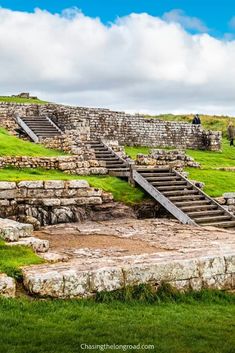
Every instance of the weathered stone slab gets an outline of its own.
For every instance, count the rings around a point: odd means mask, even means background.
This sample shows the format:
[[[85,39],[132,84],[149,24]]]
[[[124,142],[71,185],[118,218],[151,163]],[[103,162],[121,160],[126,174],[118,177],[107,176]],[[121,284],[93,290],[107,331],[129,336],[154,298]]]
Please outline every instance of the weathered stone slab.
[[[14,182],[0,182],[0,190],[11,190],[16,188],[16,183]]]
[[[225,199],[230,199],[235,198],[235,192],[227,192],[229,193],[224,193],[223,196]]]
[[[14,246],[23,245],[29,247],[30,247],[36,252],[47,252],[49,248],[49,241],[40,239],[35,237],[28,237],[26,238],[21,238],[16,242],[9,243],[10,246]]]
[[[23,188],[34,189],[43,188],[44,184],[43,186],[43,181],[22,181],[17,184],[17,185],[19,188]]]
[[[44,181],[44,185],[45,189],[63,189],[65,186],[65,182],[61,180],[47,180],[49,181]]]
[[[18,238],[26,237],[30,237],[32,234],[33,230],[33,226],[30,224],[25,224],[13,221],[14,220],[4,219],[0,219],[0,237],[6,241],[17,241],[20,239]]]
[[[15,297],[16,293],[16,284],[14,279],[6,275],[7,274],[0,273],[0,296],[9,297]]]
[[[89,183],[85,180],[71,180],[67,182],[68,187],[71,188],[79,189],[80,188],[89,188]]]

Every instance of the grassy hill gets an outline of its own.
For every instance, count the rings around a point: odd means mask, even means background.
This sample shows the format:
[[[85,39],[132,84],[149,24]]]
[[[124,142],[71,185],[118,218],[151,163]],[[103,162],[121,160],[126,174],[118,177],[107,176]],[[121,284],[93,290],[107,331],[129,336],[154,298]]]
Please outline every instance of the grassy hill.
[[[30,99],[17,97],[5,96],[0,96],[0,103],[2,102],[17,103],[21,103],[38,104],[45,104],[49,102],[47,102],[39,99],[35,99],[29,98]]]

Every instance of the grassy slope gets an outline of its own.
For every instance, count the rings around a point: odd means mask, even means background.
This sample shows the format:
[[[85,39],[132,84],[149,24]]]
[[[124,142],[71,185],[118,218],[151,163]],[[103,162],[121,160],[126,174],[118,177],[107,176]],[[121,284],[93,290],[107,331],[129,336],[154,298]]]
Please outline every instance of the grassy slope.
[[[5,245],[5,244],[1,239],[0,241],[0,273],[2,272],[7,274],[10,276],[18,278],[20,275],[20,266],[32,264],[39,264],[43,262],[43,260],[36,255],[33,251],[32,249],[22,246],[13,246]]]
[[[50,157],[54,156],[65,155],[66,154],[61,151],[48,149],[41,145],[22,140],[14,136],[10,135],[9,134],[5,129],[0,128],[0,156],[41,156]]]
[[[15,97],[5,96],[0,96],[0,102],[15,103],[21,103],[38,104],[44,104],[48,103],[48,102],[40,100],[41,99],[31,99]]]
[[[220,295],[214,300],[212,295],[206,299],[196,300],[168,301],[151,304],[133,301],[123,303],[115,301],[108,303],[98,303],[86,300],[78,301],[74,300],[70,301],[40,301],[12,300],[0,299],[0,316],[1,352],[25,353],[26,351],[32,353],[49,353],[53,352],[60,353],[75,353],[81,351],[80,344],[138,345],[150,344],[155,346],[155,350],[146,350],[161,353],[232,353],[235,345],[234,327],[235,323],[235,310],[234,299],[226,300]],[[138,352],[145,352],[141,348]],[[109,349],[105,352],[114,352]],[[99,352],[96,348],[93,352]],[[127,348],[127,352],[132,351]]]

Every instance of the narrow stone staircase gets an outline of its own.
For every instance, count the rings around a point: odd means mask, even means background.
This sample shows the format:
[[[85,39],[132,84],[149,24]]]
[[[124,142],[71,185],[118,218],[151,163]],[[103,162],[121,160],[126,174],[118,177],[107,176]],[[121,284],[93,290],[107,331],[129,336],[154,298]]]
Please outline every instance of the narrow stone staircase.
[[[124,177],[129,177],[130,173],[130,168],[127,162],[116,154],[113,150],[100,141],[89,141],[88,144],[94,151],[97,160],[105,162],[105,163],[110,175]]]
[[[24,117],[17,117],[16,120],[18,124],[24,131],[34,142],[38,142],[42,139],[48,138],[52,138],[63,135],[61,131],[48,117],[44,116],[28,116]]]
[[[168,168],[154,168],[150,169],[146,168],[132,169],[132,177],[133,181],[140,185],[145,191],[155,199],[174,216],[180,221],[185,224],[199,225],[202,226],[212,226],[224,228],[235,228],[235,217],[215,201],[212,199],[179,173]]]

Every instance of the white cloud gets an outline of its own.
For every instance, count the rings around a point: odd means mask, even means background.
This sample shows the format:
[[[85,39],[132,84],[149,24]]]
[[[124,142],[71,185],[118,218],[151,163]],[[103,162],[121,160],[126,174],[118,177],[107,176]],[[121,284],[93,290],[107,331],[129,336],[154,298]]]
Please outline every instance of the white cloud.
[[[207,32],[208,30],[207,26],[198,18],[197,17],[193,17],[187,16],[183,10],[179,9],[175,9],[168,12],[163,15],[163,19],[168,22],[173,22],[181,24],[184,28],[191,30],[195,30],[201,32]]]
[[[53,15],[45,11],[37,10],[33,13],[15,12],[0,8],[0,94],[15,93],[22,91],[29,91],[44,99],[77,105],[106,107],[137,112],[159,113],[164,112],[198,112],[235,114],[235,41],[227,41],[219,40],[207,34],[192,35],[184,30],[180,24],[143,14],[132,14],[106,26],[97,19],[86,17],[81,12],[73,10],[62,15]]]

